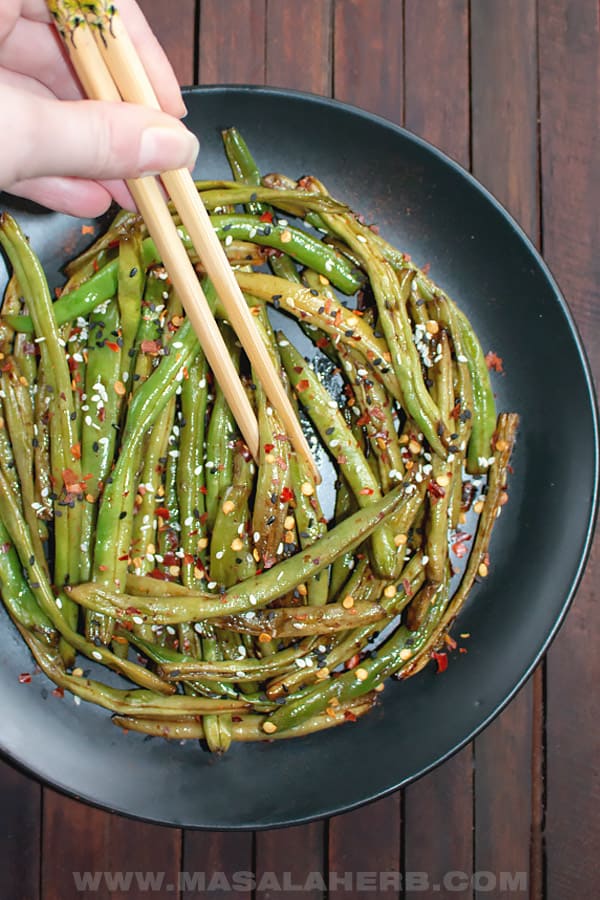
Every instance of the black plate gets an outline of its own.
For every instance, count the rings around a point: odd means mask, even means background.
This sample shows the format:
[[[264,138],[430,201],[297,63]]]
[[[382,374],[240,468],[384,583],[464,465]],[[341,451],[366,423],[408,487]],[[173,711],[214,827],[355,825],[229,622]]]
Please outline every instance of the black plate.
[[[214,829],[257,828],[295,823],[349,809],[415,779],[462,747],[498,713],[529,675],[558,628],[580,578],[590,541],[596,502],[597,432],[594,396],[586,360],[569,311],[550,273],[518,226],[479,184],[435,149],[397,127],[367,113],[320,98],[282,91],[235,87],[198,89],[187,95],[190,126],[203,140],[198,174],[221,178],[226,170],[218,129],[235,123],[245,135],[263,171],[318,174],[334,193],[380,226],[383,233],[422,263],[429,261],[433,277],[457,299],[473,321],[485,350],[493,348],[504,358],[506,375],[494,377],[499,409],[519,411],[523,422],[515,458],[509,500],[493,537],[491,575],[477,587],[457,630],[471,633],[467,655],[456,656],[443,676],[429,669],[409,682],[389,684],[379,707],[360,722],[300,740],[236,747],[220,760],[191,743],[184,745],[120,733],[101,709],[43,695],[49,684],[39,675],[28,685],[18,684],[19,673],[32,669],[29,653],[3,613],[0,628],[0,707],[3,713],[0,748],[29,771],[62,790],[109,809],[165,823]],[[67,245],[71,253],[81,241],[81,223],[60,215],[27,211],[10,200],[4,205],[16,211],[54,282]]]

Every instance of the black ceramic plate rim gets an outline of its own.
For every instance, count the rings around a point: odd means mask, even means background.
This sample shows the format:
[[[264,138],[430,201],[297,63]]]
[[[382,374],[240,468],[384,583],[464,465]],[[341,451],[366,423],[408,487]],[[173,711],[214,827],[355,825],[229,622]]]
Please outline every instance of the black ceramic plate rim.
[[[216,85],[185,87],[183,91],[184,95],[207,95],[225,92],[245,93],[257,96],[284,98],[291,97],[304,102],[339,109],[396,133],[417,146],[422,153],[433,156],[470,184],[500,215],[515,233],[548,283],[561,311],[575,345],[579,362],[584,376],[594,437],[593,458],[593,491],[585,536],[578,566],[559,613],[539,646],[534,650],[530,661],[512,689],[488,716],[454,745],[436,759],[396,783],[351,802],[285,821],[268,823],[258,822],[219,826],[219,830],[228,831],[259,830],[304,824],[326,816],[338,815],[379,799],[417,780],[453,756],[485,729],[506,707],[524,685],[548,650],[563,623],[581,581],[590,554],[598,510],[600,447],[597,402],[589,363],[582,339],[567,303],[551,271],[526,233],[506,209],[473,175],[436,147],[408,130],[382,117],[347,103],[318,95],[294,90],[251,85],[214,84]],[[49,780],[36,766],[24,763],[2,745],[0,735],[0,751],[19,769],[66,795],[84,801],[90,805],[137,820],[208,831],[214,827],[209,824],[187,823],[136,814],[131,810],[104,803],[97,797],[76,792],[68,785],[56,780]]]

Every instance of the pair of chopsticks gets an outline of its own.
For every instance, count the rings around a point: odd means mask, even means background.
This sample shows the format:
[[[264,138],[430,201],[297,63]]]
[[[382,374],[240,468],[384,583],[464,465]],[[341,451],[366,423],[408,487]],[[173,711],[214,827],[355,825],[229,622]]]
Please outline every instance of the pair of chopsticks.
[[[205,270],[212,281],[230,322],[239,339],[270,402],[278,413],[294,448],[306,461],[317,483],[321,480],[298,419],[255,325],[251,314],[191,176],[186,168],[162,173],[160,177],[188,233]],[[75,70],[89,98],[106,101],[126,101],[161,109],[155,92],[122,19],[112,3],[100,2],[75,3],[70,0],[47,0],[47,4],[65,44]],[[204,352],[253,457],[259,459],[259,434],[257,420],[192,265],[179,237],[157,179],[152,176],[129,180],[127,184],[154,241],[200,342]]]

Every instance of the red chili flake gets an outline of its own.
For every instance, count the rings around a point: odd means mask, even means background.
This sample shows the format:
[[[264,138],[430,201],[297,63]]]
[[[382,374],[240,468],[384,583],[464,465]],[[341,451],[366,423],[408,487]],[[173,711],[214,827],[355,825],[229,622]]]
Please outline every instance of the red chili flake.
[[[140,343],[140,348],[143,353],[151,355],[159,355],[163,348],[161,342],[157,340],[145,340]]]
[[[135,615],[140,615],[140,610],[134,606],[130,606],[125,609],[126,614],[130,616]]]
[[[118,561],[127,561],[130,559],[129,554],[126,554],[119,557],[118,556]]]
[[[413,596],[413,592],[412,590],[410,581],[407,579],[403,579],[402,581],[402,585],[406,596],[411,597]]]
[[[448,667],[448,657],[446,652],[440,652],[432,651],[431,656],[436,661],[437,665],[437,673],[443,673]]]
[[[324,305],[324,312],[327,316],[331,312],[332,302],[331,298],[326,298]]]
[[[366,487],[359,490],[359,494],[362,495],[371,496],[374,492],[372,488]]]
[[[466,648],[462,647],[459,648],[459,653],[464,654],[468,653],[468,651]]]
[[[100,268],[99,264],[97,259],[94,259],[92,264],[94,272],[98,272]]]
[[[201,494],[205,495],[207,494],[207,490],[206,486],[202,485],[199,489]]]
[[[269,211],[264,211],[260,216],[260,221],[265,222],[272,223],[273,219],[273,214]]]
[[[105,346],[106,346],[113,351],[113,352],[118,353],[120,352],[120,348],[118,344],[114,342],[110,341],[105,341]]]
[[[427,487],[428,492],[433,498],[438,499],[445,497],[445,490],[439,485],[436,482],[430,481]]]
[[[347,464],[347,456],[343,454],[339,454],[341,455],[338,455],[337,460],[338,465],[343,465]]]
[[[454,541],[451,547],[452,551],[456,557],[460,559],[467,555],[469,549],[464,545],[472,539],[472,535],[465,533],[457,533]]]
[[[504,373],[503,363],[503,359],[497,355],[495,351],[490,351],[485,355],[485,360],[487,367],[490,371],[493,370],[500,373]]]
[[[59,698],[63,698],[64,696],[64,688],[60,687],[56,687],[52,692],[52,696]]]
[[[427,275],[429,273],[430,269],[430,264],[428,261],[426,264],[422,266],[422,272]]]
[[[103,423],[105,421],[106,417],[106,408],[103,406],[99,409],[98,414],[98,418],[99,422]]]
[[[82,444],[78,443],[73,445],[70,449],[71,455],[72,455],[74,459],[81,459],[81,445]]]
[[[368,424],[369,424],[370,419],[369,412],[367,411],[361,415],[356,421],[356,425],[360,426],[364,426]]]
[[[342,324],[343,320],[342,310],[338,309],[335,316],[334,320],[334,324],[337,328],[338,327]]]
[[[455,651],[457,647],[457,643],[449,634],[445,634],[444,637],[445,642],[450,649]]]
[[[329,339],[324,337],[321,338],[320,338],[316,341],[316,345],[319,349],[323,349],[327,347],[329,344]]]
[[[62,476],[67,493],[80,494],[85,492],[85,484],[80,481],[76,473],[72,469],[68,468],[62,471]]]
[[[357,717],[351,710],[348,710],[344,711],[344,718],[346,721],[355,722],[357,721]]]
[[[272,443],[265,443],[264,445],[264,449],[265,453],[270,453],[272,452],[274,448],[274,444]]]
[[[310,382],[306,379],[302,379],[297,383],[296,388],[297,392],[302,392],[306,390],[310,387]]]
[[[284,487],[281,493],[280,498],[281,503],[291,502],[294,498],[294,492],[288,487]]]
[[[96,232],[94,226],[88,225],[82,225],[81,228],[81,234],[84,235],[92,235]]]
[[[155,569],[148,573],[150,578],[151,577],[157,580],[168,581],[173,581],[175,580],[170,574],[159,569],[155,567]]]
[[[206,512],[201,515],[199,520],[200,524],[205,525],[207,521],[208,517],[208,513]]]
[[[461,406],[460,401],[457,401],[450,414],[450,417],[455,420],[457,420],[460,416],[461,410]]]
[[[356,653],[350,659],[346,661],[345,666],[345,670],[350,670],[356,667],[360,662],[360,654]]]
[[[32,678],[30,673],[23,673],[18,676],[18,679],[19,683],[23,684],[27,684],[31,683],[32,679]]]
[[[170,513],[167,507],[158,507],[155,511],[157,517],[162,519],[167,522],[170,518]]]

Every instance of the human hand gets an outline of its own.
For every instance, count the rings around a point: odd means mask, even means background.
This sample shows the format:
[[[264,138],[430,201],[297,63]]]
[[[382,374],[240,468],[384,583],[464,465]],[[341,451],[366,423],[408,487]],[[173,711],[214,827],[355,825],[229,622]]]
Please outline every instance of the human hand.
[[[83,99],[81,88],[61,45],[44,0],[0,0],[0,108],[3,118],[2,148],[0,154],[0,188],[60,211],[79,216],[97,216],[106,210],[114,198],[122,205],[131,207],[130,195],[121,179],[193,165],[198,151],[198,140],[177,120],[186,113],[174,72],[135,0],[119,0],[119,10],[148,72],[164,112],[124,103],[107,103]]]

